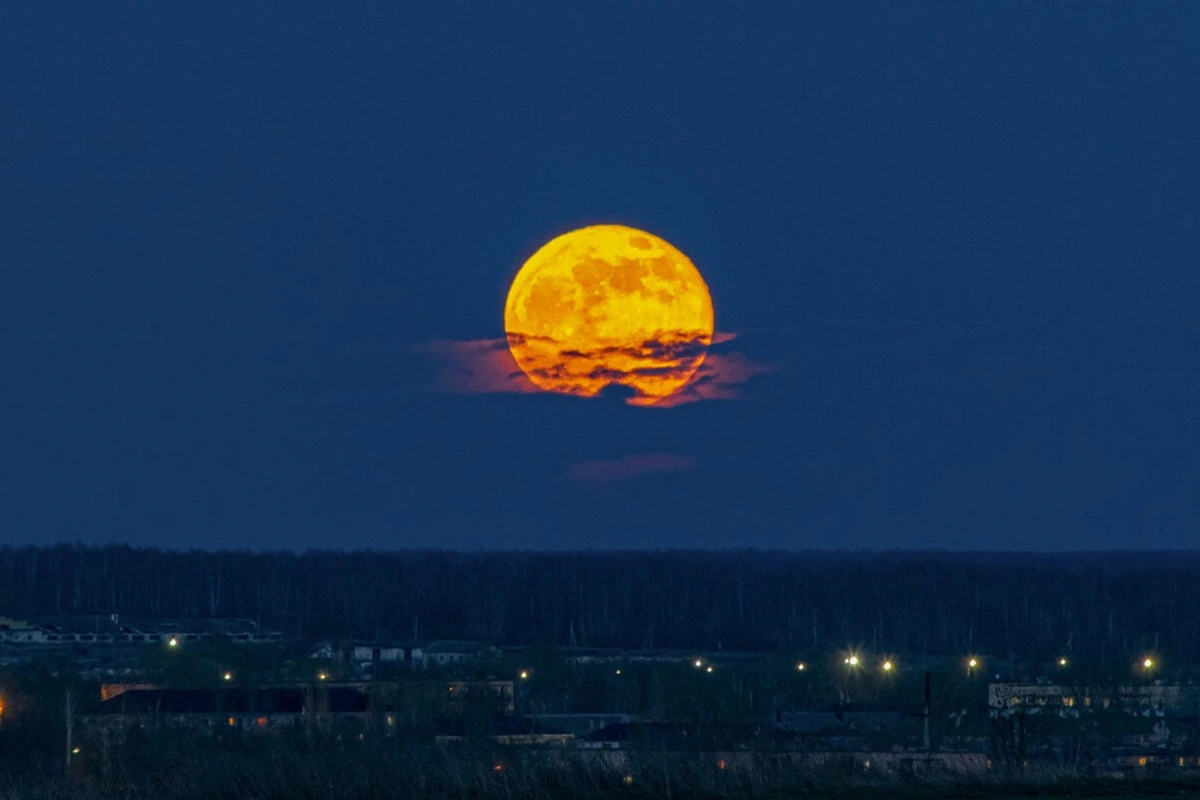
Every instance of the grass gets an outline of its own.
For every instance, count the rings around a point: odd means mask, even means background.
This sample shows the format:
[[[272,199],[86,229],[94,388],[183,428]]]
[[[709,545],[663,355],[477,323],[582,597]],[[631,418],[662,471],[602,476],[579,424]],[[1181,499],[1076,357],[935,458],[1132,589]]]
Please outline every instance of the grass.
[[[907,800],[911,798],[977,799],[1018,797],[1109,798],[1200,797],[1200,780],[1095,780],[1052,768],[1036,767],[1005,775],[992,772],[944,773],[925,780],[891,769],[865,769],[856,757],[839,757],[816,762],[797,757],[745,753],[729,754],[724,760],[715,753],[509,749],[478,745],[451,747],[390,741],[375,745],[364,743],[262,741],[226,743],[173,736],[114,748],[107,759],[84,758],[68,777],[48,763],[8,778],[0,772],[0,800],[108,800],[117,798],[279,800],[420,797],[489,800],[580,798],[594,800],[671,797],[686,800],[735,800],[819,797],[849,800]]]

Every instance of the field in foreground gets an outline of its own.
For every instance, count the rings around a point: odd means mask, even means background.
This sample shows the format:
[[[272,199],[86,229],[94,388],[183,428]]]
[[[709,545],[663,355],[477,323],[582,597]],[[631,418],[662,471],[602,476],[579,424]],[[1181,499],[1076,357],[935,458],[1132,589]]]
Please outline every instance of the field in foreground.
[[[290,743],[272,742],[227,744],[170,738],[146,741],[136,748],[77,760],[68,777],[57,764],[29,764],[19,771],[0,774],[0,800],[107,800],[111,798],[248,798],[252,799],[414,797],[491,799],[512,798],[702,798],[709,800],[815,797],[846,799],[970,798],[977,800],[1030,796],[1088,798],[1200,797],[1200,777],[1093,778],[1049,767],[970,774],[941,773],[927,778],[896,770],[865,769],[855,760],[835,758],[816,767],[762,755],[725,760],[712,753],[647,751],[617,753],[506,749],[482,744],[448,747],[392,742],[385,747],[361,743]]]

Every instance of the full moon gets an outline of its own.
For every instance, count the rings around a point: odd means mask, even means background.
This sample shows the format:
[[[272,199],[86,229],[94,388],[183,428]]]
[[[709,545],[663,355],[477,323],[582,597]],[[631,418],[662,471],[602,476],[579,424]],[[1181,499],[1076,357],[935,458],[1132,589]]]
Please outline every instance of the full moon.
[[[714,332],[714,313],[708,286],[689,258],[665,240],[645,231],[620,225],[598,225],[575,230],[556,237],[537,250],[518,271],[507,296],[504,321],[509,348],[520,369],[542,390],[591,398],[613,384],[632,391],[628,403],[650,406],[684,387],[703,362]]]

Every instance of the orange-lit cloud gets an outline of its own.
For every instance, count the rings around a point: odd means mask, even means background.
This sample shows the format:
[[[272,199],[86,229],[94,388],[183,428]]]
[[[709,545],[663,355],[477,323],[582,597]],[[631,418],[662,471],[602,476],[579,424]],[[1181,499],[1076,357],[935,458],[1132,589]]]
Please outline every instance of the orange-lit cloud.
[[[755,363],[746,354],[736,352],[722,353],[710,351],[705,361],[688,382],[681,389],[657,402],[653,408],[669,408],[694,402],[717,400],[733,400],[742,396],[743,387],[754,377],[773,372],[778,368],[774,365]]]
[[[607,484],[639,478],[650,474],[692,471],[696,466],[695,460],[684,454],[657,453],[633,454],[613,459],[584,460],[568,466],[567,476],[575,482],[592,485]]]
[[[652,404],[656,408],[667,408],[704,400],[731,400],[741,396],[745,384],[753,377],[775,371],[773,366],[756,363],[743,353],[724,351],[724,346],[736,339],[736,334],[716,333],[699,369],[694,367],[698,354],[692,341],[644,342],[639,345],[637,355],[652,354],[654,366],[647,367],[645,358],[630,368],[638,375],[660,374],[676,370],[696,370],[682,388]],[[436,372],[432,386],[434,390],[453,394],[532,393],[541,391],[520,368],[513,358],[506,338],[463,341],[439,341],[422,346],[418,350],[435,361]],[[547,364],[544,368],[550,376],[556,371],[579,370],[579,364],[592,363],[589,374],[608,378],[614,383],[624,383],[625,372],[610,373],[614,363],[620,363],[610,352],[594,353],[565,350],[560,353],[561,364]],[[634,405],[646,405],[646,398],[633,395],[625,401]]]

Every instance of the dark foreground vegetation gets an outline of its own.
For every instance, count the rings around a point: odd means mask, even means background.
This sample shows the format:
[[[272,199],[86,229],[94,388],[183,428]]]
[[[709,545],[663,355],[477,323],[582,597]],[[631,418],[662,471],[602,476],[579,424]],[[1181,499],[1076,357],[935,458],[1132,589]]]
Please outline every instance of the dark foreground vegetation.
[[[1199,796],[1200,780],[1141,779],[1134,781],[1096,780],[1055,768],[1035,767],[971,775],[942,769],[929,776],[892,770],[864,768],[861,759],[848,755],[814,763],[797,756],[776,754],[632,751],[618,754],[555,750],[510,749],[482,744],[443,746],[397,741],[381,743],[270,740],[234,743],[158,734],[107,754],[79,760],[65,778],[59,764],[33,765],[19,773],[0,774],[0,798],[40,800],[97,798],[363,798],[380,797],[489,798],[775,798],[814,797],[837,798],[996,798],[1026,795],[1072,797],[1138,797]]]
[[[1200,662],[1200,553],[998,554],[719,552],[600,553],[305,552],[173,552],[123,546],[93,547],[63,545],[51,547],[0,548],[0,613],[24,619],[65,613],[151,617],[243,617],[290,636],[369,639],[383,637],[462,638],[521,645],[778,650],[839,647],[852,643],[904,653],[936,655],[981,651],[1019,658],[1043,657],[1069,647],[1076,657],[1101,667],[1145,648],[1170,652],[1177,661]]]
[[[0,652],[0,798],[357,798],[361,797],[530,798],[794,798],[1200,797],[1200,713],[1194,692],[1200,661],[1200,554],[980,555],[976,554],[691,552],[643,553],[174,553],[144,548],[64,546],[0,550],[0,613],[8,640]],[[444,665],[382,659],[389,646],[437,638],[476,640],[473,659]],[[538,716],[621,715],[637,736],[566,734]],[[173,637],[182,620],[208,619],[282,633],[261,639]],[[132,619],[166,633],[127,643],[99,636]],[[259,694],[291,692],[305,699],[294,708],[257,705]],[[19,636],[77,630],[83,638],[22,640]],[[332,691],[361,699],[361,708],[334,707]],[[170,706],[175,690],[212,706]],[[138,707],[139,691],[159,703]]]

